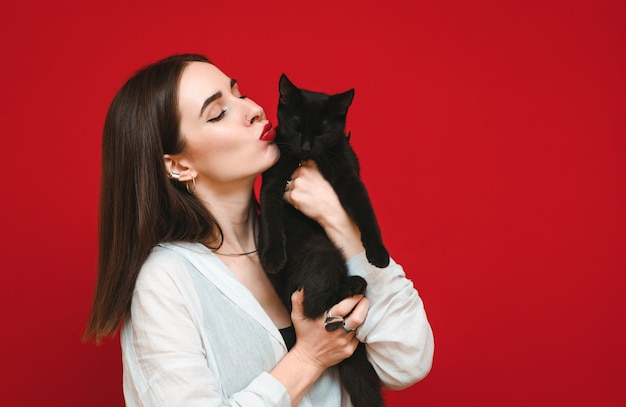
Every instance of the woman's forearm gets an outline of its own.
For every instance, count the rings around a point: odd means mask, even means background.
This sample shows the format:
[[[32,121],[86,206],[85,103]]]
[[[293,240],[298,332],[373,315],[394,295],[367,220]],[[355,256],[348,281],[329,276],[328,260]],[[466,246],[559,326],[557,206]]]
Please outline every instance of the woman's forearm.
[[[359,229],[343,208],[339,207],[337,210],[331,211],[323,218],[320,219],[320,224],[329,238],[334,244],[343,254],[345,259],[349,259],[362,252],[365,251],[364,247],[361,241],[361,235]]]
[[[286,388],[290,398],[292,406],[296,406],[311,387],[326,369],[309,360],[295,348],[282,359],[270,373],[273,376]]]

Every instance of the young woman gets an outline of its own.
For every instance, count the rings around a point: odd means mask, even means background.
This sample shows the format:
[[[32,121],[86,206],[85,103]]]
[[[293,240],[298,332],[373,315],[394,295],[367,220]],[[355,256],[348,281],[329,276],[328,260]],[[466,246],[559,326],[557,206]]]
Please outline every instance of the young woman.
[[[297,292],[292,296],[293,310],[289,315],[261,266],[256,251],[257,206],[253,191],[254,179],[279,159],[278,147],[272,143],[274,132],[261,107],[239,92],[238,84],[200,55],[175,55],[141,69],[124,85],[112,102],[105,123],[103,141],[98,282],[86,337],[98,340],[115,332],[121,323],[124,392],[127,406],[349,406],[351,401],[341,386],[334,365],[351,355],[360,341],[366,343],[369,358],[386,388],[401,390],[428,374],[433,357],[433,337],[420,297],[400,266],[394,262],[381,271],[367,262],[357,229],[312,161],[296,169],[284,200],[321,224],[331,240],[344,252],[350,273],[363,276],[368,282],[367,299],[359,295],[342,300],[328,311],[334,316],[347,316],[344,329],[326,332],[323,318],[315,320],[304,318],[301,304],[306,292]]]

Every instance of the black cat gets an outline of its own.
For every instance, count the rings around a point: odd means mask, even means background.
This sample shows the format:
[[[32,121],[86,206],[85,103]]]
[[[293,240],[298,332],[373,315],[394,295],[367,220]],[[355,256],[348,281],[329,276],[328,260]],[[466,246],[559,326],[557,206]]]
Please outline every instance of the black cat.
[[[317,318],[344,297],[365,292],[367,283],[362,277],[348,275],[343,255],[328,238],[318,223],[310,219],[285,202],[283,196],[286,182],[302,160],[314,160],[323,176],[329,181],[346,211],[359,227],[368,260],[378,268],[389,265],[389,255],[383,243],[377,221],[366,189],[360,178],[358,159],[348,142],[350,137],[344,133],[347,111],[353,100],[354,90],[333,95],[296,88],[283,73],[279,82],[278,126],[275,140],[281,151],[280,160],[264,173],[261,194],[260,228],[258,246],[260,258],[284,304],[291,310],[290,296],[296,290],[304,288],[304,314],[310,318]],[[339,364],[340,377],[355,407],[383,407],[380,381],[368,359],[362,342],[353,355]]]

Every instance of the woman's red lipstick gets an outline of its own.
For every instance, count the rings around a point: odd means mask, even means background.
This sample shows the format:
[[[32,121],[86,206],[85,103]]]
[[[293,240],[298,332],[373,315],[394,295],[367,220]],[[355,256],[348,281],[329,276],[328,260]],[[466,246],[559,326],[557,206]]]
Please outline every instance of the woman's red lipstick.
[[[265,141],[272,141],[275,137],[275,130],[272,125],[269,121],[265,126],[262,133],[260,137],[260,140]]]

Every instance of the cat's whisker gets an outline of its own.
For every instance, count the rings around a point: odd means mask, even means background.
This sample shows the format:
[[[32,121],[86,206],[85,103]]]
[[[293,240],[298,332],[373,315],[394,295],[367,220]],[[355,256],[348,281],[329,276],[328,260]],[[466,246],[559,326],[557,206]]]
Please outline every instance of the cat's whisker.
[[[318,157],[316,161],[320,162],[319,163],[328,165],[332,163],[333,159],[336,155],[337,154],[333,151],[326,151],[321,154]]]

